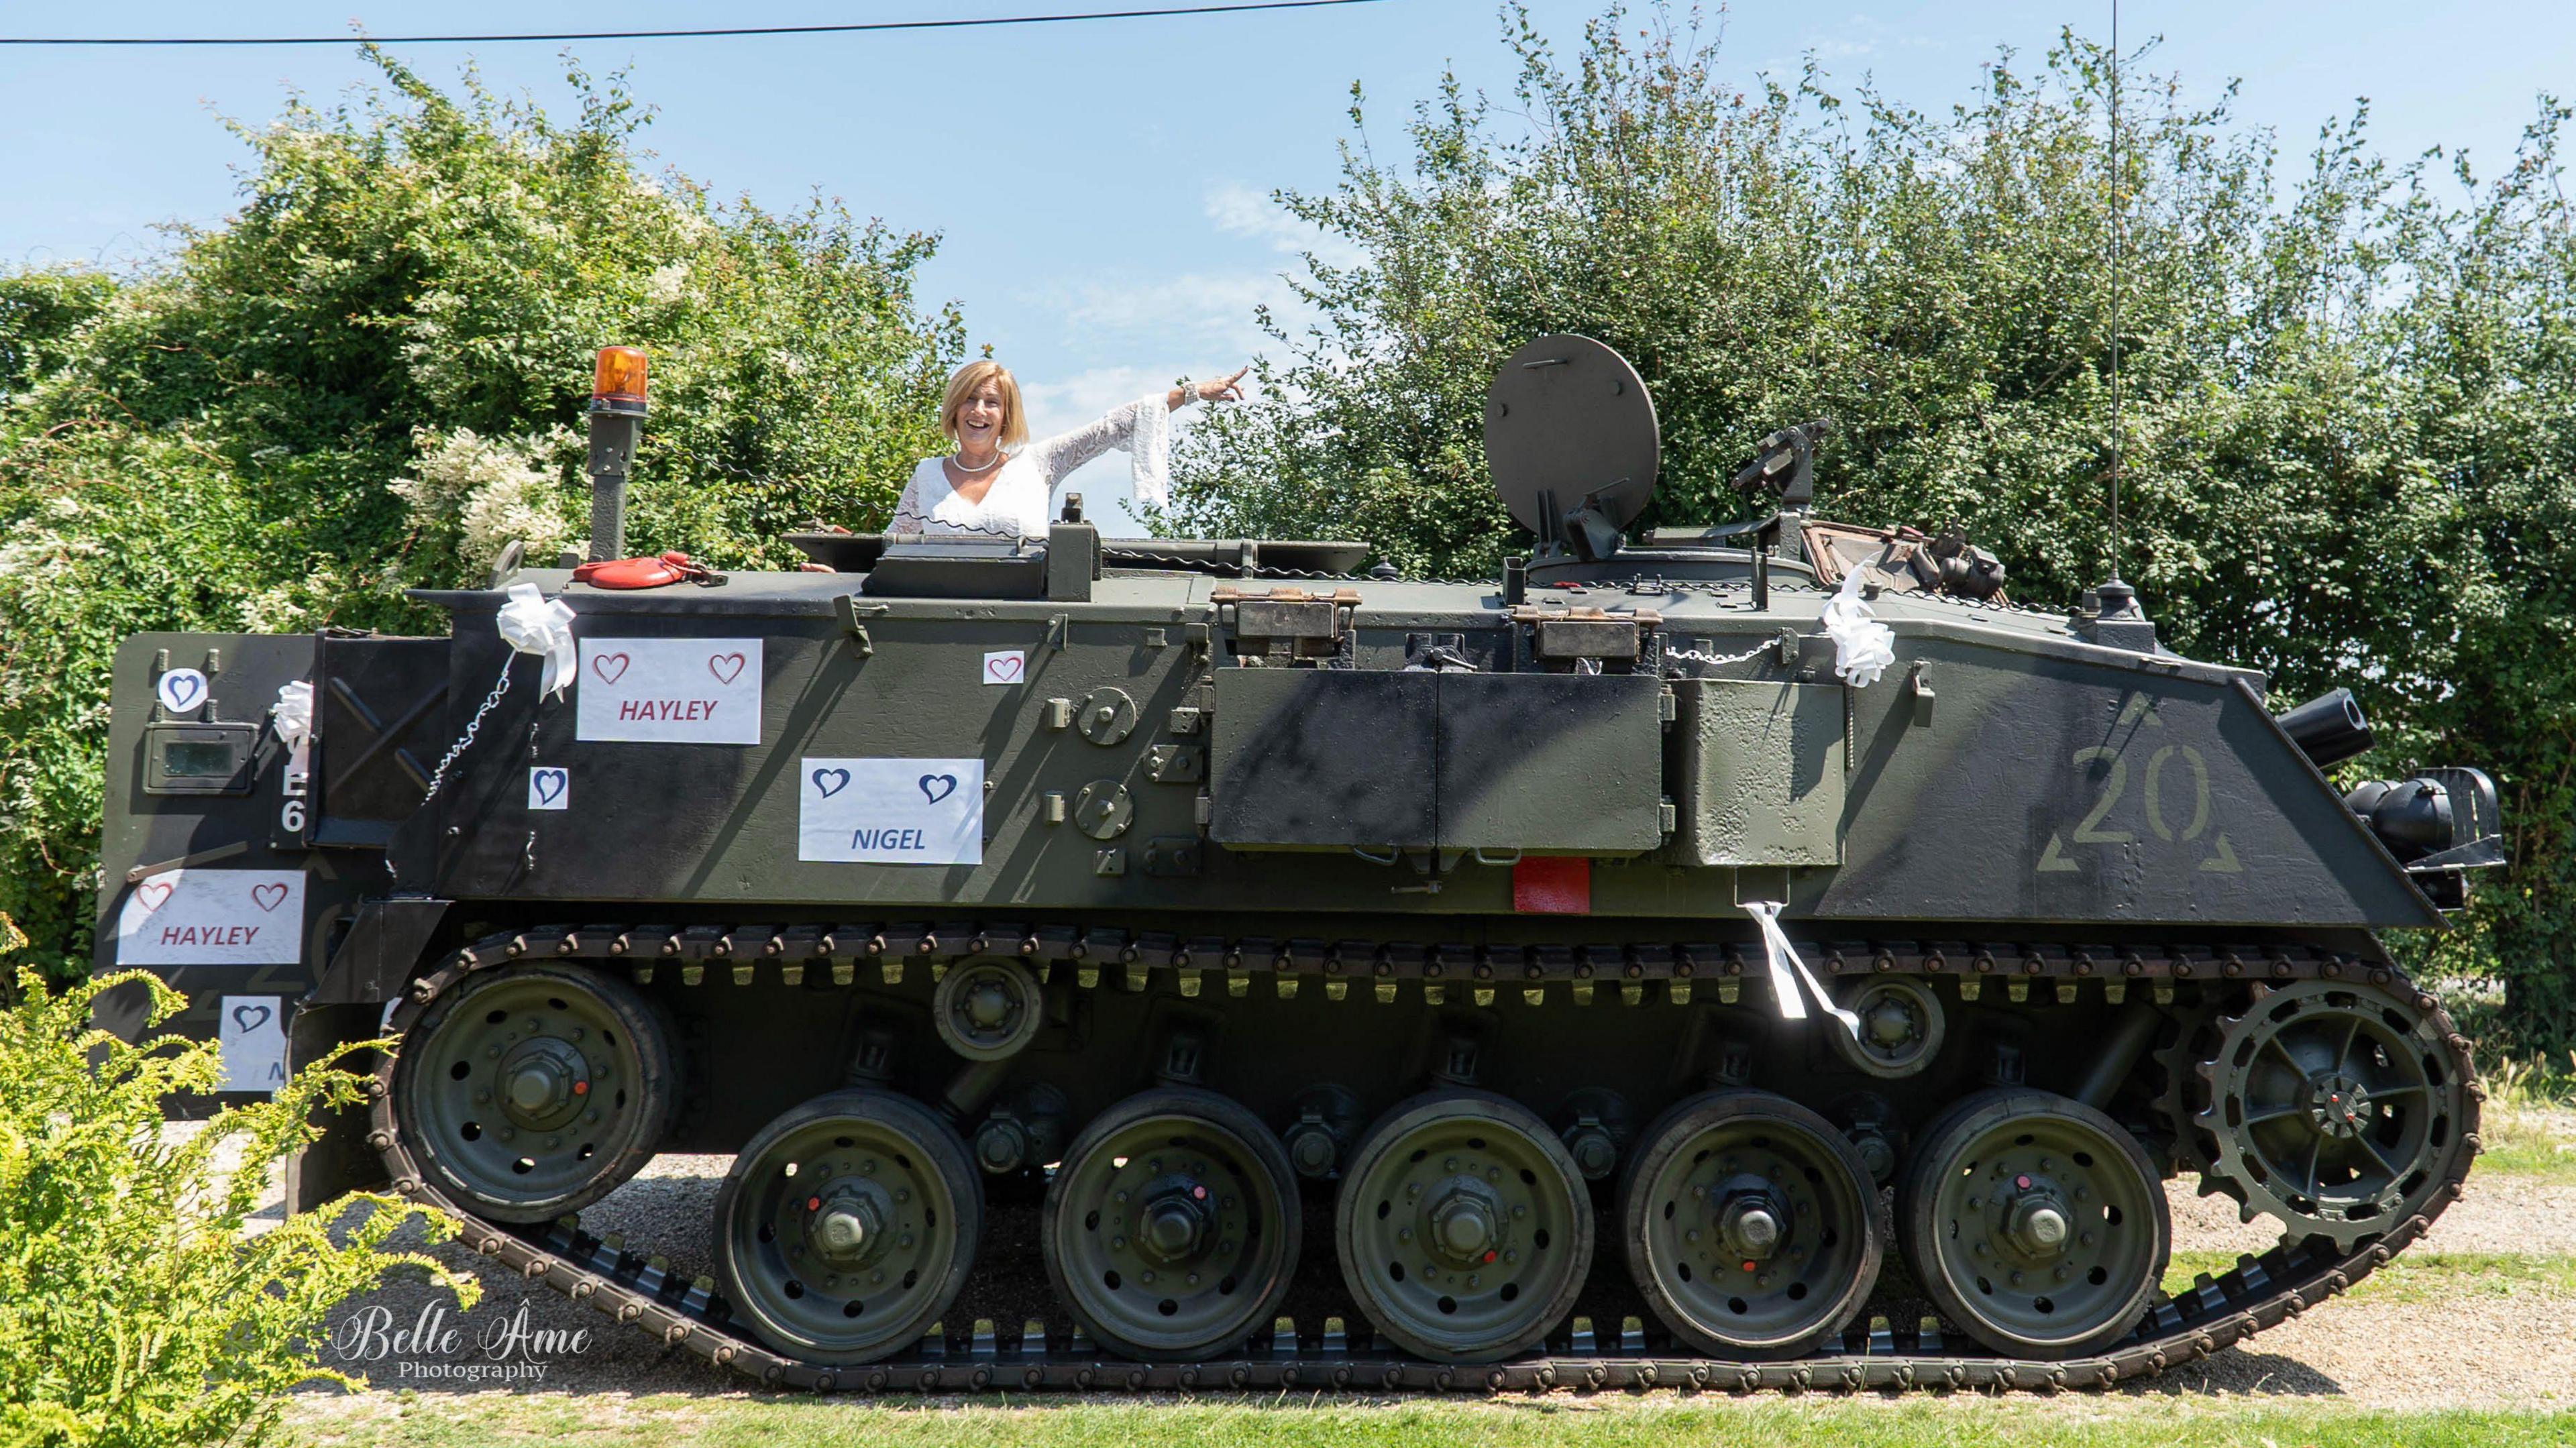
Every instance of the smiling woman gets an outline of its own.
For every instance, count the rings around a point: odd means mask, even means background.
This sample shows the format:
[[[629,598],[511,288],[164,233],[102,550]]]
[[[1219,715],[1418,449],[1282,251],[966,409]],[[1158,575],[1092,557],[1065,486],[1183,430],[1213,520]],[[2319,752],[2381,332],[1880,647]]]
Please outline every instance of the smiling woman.
[[[941,430],[956,446],[952,455],[923,459],[905,486],[890,526],[894,533],[942,533],[1031,536],[1046,530],[1054,490],[1066,476],[1113,447],[1132,453],[1137,498],[1148,506],[1160,506],[1166,498],[1170,414],[1194,400],[1213,402],[1240,400],[1245,369],[1203,385],[1184,379],[1159,397],[1141,397],[1082,427],[1030,444],[1018,385],[1009,370],[986,358],[961,367],[946,386],[941,413]]]

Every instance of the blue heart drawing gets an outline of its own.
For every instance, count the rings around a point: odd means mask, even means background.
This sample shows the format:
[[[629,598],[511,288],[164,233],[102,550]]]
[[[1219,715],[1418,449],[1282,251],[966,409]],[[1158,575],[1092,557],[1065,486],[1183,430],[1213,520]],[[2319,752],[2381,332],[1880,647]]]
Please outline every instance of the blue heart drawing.
[[[238,1006],[233,1009],[232,1018],[239,1030],[246,1034],[256,1029],[270,1020],[273,1008],[265,1006]]]
[[[192,707],[203,686],[198,678],[191,674],[181,673],[170,678],[165,687],[176,708],[183,709]]]
[[[532,782],[540,803],[551,804],[562,795],[567,785],[567,774],[562,768],[540,769],[534,772]]]
[[[849,770],[837,768],[816,768],[809,776],[823,798],[830,798],[851,783]]]
[[[937,775],[925,774],[919,778],[918,785],[929,803],[935,805],[951,795],[958,786],[955,775],[941,774]]]

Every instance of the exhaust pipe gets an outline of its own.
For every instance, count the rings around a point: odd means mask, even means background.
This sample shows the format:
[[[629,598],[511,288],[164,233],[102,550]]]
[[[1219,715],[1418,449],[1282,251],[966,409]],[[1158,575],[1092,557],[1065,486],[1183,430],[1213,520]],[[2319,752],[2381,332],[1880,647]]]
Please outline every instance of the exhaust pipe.
[[[2322,770],[2371,748],[2376,740],[2349,688],[2336,688],[2281,715],[2278,722],[2316,766]]]
[[[625,489],[647,408],[647,356],[639,347],[602,347],[597,354],[594,389],[589,410],[589,453],[587,471],[593,483],[589,559],[595,563],[625,557]]]

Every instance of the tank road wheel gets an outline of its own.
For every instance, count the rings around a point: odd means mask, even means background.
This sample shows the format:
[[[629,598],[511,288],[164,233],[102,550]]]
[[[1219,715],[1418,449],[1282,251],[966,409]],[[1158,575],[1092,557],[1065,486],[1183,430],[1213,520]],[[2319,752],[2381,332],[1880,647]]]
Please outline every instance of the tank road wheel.
[[[1399,1104],[1378,1120],[1352,1154],[1337,1201],[1337,1247],[1346,1284],[1378,1331],[1407,1351],[1436,1362],[1498,1361],[1535,1347],[1572,1308],[1590,1267],[1594,1220],[1588,1189],[1571,1155],[1540,1118],[1516,1103],[1488,1093],[1458,1090],[1427,1093]]]
[[[944,975],[933,997],[933,1021],[942,1040],[960,1055],[979,1062],[1006,1059],[1027,1046],[1043,1024],[1044,1003],[1039,986],[1028,970],[1012,960],[989,959],[972,961],[953,968]]]
[[[2006,1356],[2058,1360],[2098,1351],[2126,1334],[2149,1306],[2169,1259],[2171,1228],[2162,1188],[2145,1154],[2127,1132],[2098,1110],[2049,1092],[2006,1089],[1971,1095],[1929,1126],[1919,1141],[1898,1206],[1904,1257],[1927,1293],[1944,1314],[1980,1343]]]
[[[1927,985],[1908,977],[1890,976],[1865,979],[1844,997],[1843,1005],[1859,1017],[1862,1031],[1857,1039],[1848,1031],[1836,1030],[1825,1032],[1843,1059],[1866,1074],[1883,1078],[1901,1078],[1921,1072],[1937,1057],[1946,1034],[1943,1006]]]
[[[546,964],[481,972],[431,1006],[400,1044],[393,1086],[398,1123],[432,1184],[462,1208],[499,1221],[539,1223],[577,1210],[610,1192],[644,1166],[668,1131],[677,1105],[671,1035],[661,1016],[625,983],[580,967]]]
[[[2474,1124],[2464,1078],[2451,1068],[2443,1031],[2431,1017],[2375,989],[2313,979],[2268,992],[2241,1016],[2223,1023],[2215,1058],[2203,1067],[2210,1102],[2193,1120],[2213,1154],[2211,1178],[2252,1210],[2272,1214],[2296,1234],[2323,1235],[2345,1250],[2403,1220],[2446,1179]]]
[[[1092,1337],[1118,1354],[1146,1360],[1187,1361],[1219,1354],[1272,1325],[1294,1275],[1300,1243],[1300,1210],[1293,1169],[1275,1134],[1243,1106],[1203,1089],[1169,1088],[1133,1095],[1093,1120],[1067,1150],[1048,1190],[1040,1226],[1043,1255],[1056,1292]]]
[[[1823,1117],[1783,1097],[1752,1090],[1694,1096],[1673,1106],[1650,1129],[1622,1184],[1620,1212],[1630,1272],[1652,1309],[1678,1337],[1704,1352],[1732,1359],[1800,1356],[1859,1312],[1877,1279],[1883,1248],[1874,1222],[1876,1190],[1854,1146]]]
[[[941,1118],[910,1100],[880,1091],[856,1089],[824,1094],[787,1111],[746,1142],[719,1192],[715,1212],[715,1273],[732,1311],[774,1347],[810,1363],[842,1365],[870,1362],[909,1347],[948,1309],[965,1281],[976,1247],[982,1216],[981,1182],[956,1132]]]

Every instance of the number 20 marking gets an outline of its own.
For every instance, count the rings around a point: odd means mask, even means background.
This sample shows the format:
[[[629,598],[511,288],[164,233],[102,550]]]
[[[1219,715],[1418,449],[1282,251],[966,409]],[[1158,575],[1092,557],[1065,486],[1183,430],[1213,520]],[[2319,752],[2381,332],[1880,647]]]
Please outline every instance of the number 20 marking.
[[[2205,757],[2192,745],[2166,745],[2155,750],[2144,773],[2143,791],[2146,820],[2160,840],[2194,842],[2208,830],[2211,811],[2209,775]],[[2136,839],[2134,832],[2100,828],[2124,795],[2128,774],[2126,761],[2117,749],[2095,746],[2075,751],[2071,761],[2079,767],[2101,760],[2109,765],[2098,800],[2070,835],[2074,843],[2091,844],[2129,843]],[[2163,798],[2164,769],[2178,753],[2190,770],[2193,787],[2192,815],[2178,836],[2166,817]]]

